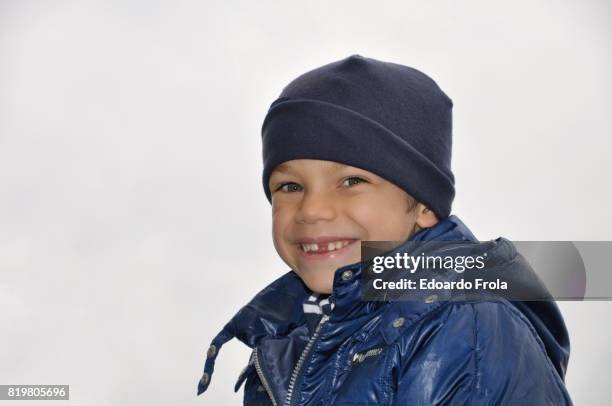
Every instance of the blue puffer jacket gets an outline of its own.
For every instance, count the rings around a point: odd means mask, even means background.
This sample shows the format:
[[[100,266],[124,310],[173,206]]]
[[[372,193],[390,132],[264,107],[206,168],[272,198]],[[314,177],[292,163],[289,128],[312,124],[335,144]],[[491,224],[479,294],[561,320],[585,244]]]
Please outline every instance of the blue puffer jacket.
[[[422,301],[361,301],[359,280],[364,261],[336,269],[331,298],[335,305],[328,318],[325,314],[313,332],[309,330],[302,306],[311,293],[294,271],[289,271],[261,291],[233,317],[212,341],[198,387],[198,395],[207,390],[220,347],[234,336],[253,349],[249,362],[240,375],[235,386],[235,392],[245,382],[244,405],[563,405],[572,404],[564,384],[564,377],[569,355],[569,338],[557,305],[552,301],[509,301],[503,298],[465,301],[438,300],[433,292],[424,291]],[[408,241],[449,240],[478,241],[457,216],[452,215],[433,226],[417,233]],[[499,237],[488,245],[487,256],[518,275],[533,275],[533,271],[509,240]]]

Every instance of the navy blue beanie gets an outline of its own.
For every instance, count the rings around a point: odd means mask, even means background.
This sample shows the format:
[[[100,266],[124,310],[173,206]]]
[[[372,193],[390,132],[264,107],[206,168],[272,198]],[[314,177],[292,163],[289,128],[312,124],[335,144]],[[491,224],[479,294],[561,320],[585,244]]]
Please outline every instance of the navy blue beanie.
[[[452,129],[452,101],[429,76],[411,67],[352,54],[344,59],[330,63],[302,74],[287,85],[277,99],[271,104],[262,126],[263,160],[263,187],[270,203],[269,177],[274,168],[283,162],[295,159],[314,159],[334,161],[367,170],[395,184],[430,209],[441,219],[449,216],[454,195],[454,176],[451,169]]]

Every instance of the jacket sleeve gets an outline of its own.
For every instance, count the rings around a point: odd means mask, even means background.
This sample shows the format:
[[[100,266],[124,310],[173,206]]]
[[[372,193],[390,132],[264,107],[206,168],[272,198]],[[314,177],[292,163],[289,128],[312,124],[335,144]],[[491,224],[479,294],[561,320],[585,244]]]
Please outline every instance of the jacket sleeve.
[[[552,364],[540,339],[528,320],[510,304],[504,301],[448,303],[417,326],[418,334],[407,335],[399,340],[398,367],[396,372],[394,405],[572,405],[562,379]]]

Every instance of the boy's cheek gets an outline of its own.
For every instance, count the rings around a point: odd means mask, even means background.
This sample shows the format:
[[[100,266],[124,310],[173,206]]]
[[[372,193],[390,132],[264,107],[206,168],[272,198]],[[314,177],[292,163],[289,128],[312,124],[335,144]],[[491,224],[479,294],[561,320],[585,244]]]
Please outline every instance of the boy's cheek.
[[[275,234],[273,236],[273,240],[274,246],[278,255],[287,263],[291,262],[297,256],[296,247],[290,244],[283,239],[281,235]]]
[[[272,219],[273,231],[278,234],[282,229],[290,224],[292,220],[294,215],[288,206],[281,205],[272,205]]]
[[[274,199],[273,197],[272,204],[272,213],[273,217],[277,214],[280,209],[280,205],[276,204],[275,203]]]

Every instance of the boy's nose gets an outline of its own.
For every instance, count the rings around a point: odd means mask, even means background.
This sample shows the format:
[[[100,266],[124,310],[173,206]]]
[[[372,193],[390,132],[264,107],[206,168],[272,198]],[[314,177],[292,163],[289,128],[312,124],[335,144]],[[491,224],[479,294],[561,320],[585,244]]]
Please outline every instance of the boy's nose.
[[[308,192],[305,193],[299,208],[295,216],[295,220],[299,223],[315,223],[318,221],[329,221],[334,219],[336,215],[336,207],[335,209],[333,198],[325,193],[316,193]]]

